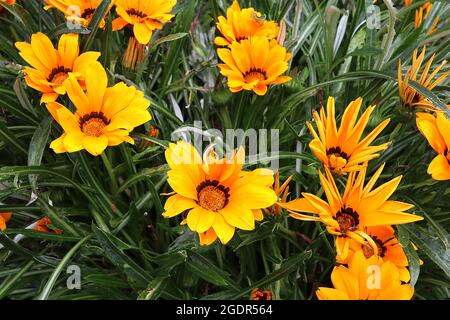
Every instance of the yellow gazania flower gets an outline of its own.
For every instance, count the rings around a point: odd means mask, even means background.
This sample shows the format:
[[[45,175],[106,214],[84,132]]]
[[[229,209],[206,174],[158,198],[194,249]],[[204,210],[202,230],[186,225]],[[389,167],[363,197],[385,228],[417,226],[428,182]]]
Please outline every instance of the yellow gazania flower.
[[[165,204],[163,217],[170,218],[176,216],[188,210],[185,221],[191,230],[199,233],[202,244],[209,244],[213,242],[216,235],[224,245],[233,237],[236,228],[244,230],[253,230],[255,226],[255,220],[259,221],[263,219],[262,209],[274,204],[277,198],[274,192],[270,187],[273,183],[273,171],[266,169],[257,169],[251,172],[242,171],[245,155],[242,147],[230,158],[219,159],[213,152],[204,154],[204,160],[190,143],[180,141],[176,144],[171,144],[167,150],[165,156],[170,168],[168,175],[168,182],[175,194],[168,198]]]
[[[414,288],[407,284],[402,284],[399,272],[395,265],[390,261],[384,261],[374,256],[367,260],[361,252],[357,252],[350,263],[348,267],[340,266],[335,267],[331,274],[331,278],[334,288],[319,287],[316,293],[319,300],[410,300],[414,293]]]
[[[422,134],[428,141],[431,146],[438,154],[429,165],[427,173],[433,176],[431,177],[436,180],[450,180],[450,120],[442,113],[437,113],[436,116],[426,113],[418,113],[417,115],[416,122],[417,126]]]
[[[361,244],[360,242],[352,240],[349,246],[349,253],[346,259],[342,259],[339,255],[336,258],[337,263],[346,264],[353,258],[355,252],[362,251],[365,257],[369,258],[375,255],[384,260],[392,262],[398,268],[400,275],[400,279],[404,282],[410,282],[410,275],[407,268],[408,264],[408,260],[401,245],[396,238],[394,229],[390,226],[375,226],[365,228],[365,233],[368,234],[375,243],[378,250],[376,253],[371,246],[367,244]]]
[[[95,63],[86,73],[86,91],[85,93],[75,77],[71,73],[65,85],[69,97],[76,108],[75,114],[60,104],[55,102],[47,104],[48,110],[64,130],[63,135],[52,142],[50,146],[56,153],[75,152],[85,149],[94,156],[98,156],[109,146],[115,146],[127,141],[134,145],[134,141],[128,134],[136,127],[143,124],[152,118],[147,110],[150,104],[142,92],[133,87],[129,87],[123,83],[119,83],[107,89],[107,75],[100,63]]]
[[[240,41],[255,36],[261,36],[269,39],[273,39],[277,37],[279,30],[277,23],[273,21],[266,21],[262,16],[262,14],[254,10],[254,8],[246,8],[241,10],[238,1],[235,0],[232,5],[227,11],[227,17],[222,16],[218,17],[217,28],[224,37],[215,37],[215,44],[219,46],[227,46],[236,41]]]
[[[407,223],[422,220],[422,217],[404,212],[414,206],[404,202],[388,200],[398,186],[402,177],[400,176],[387,182],[373,190],[374,185],[382,172],[384,165],[382,165],[364,186],[366,174],[366,167],[363,167],[359,173],[350,172],[344,192],[341,196],[330,170],[325,166],[326,176],[319,172],[320,180],[328,202],[310,193],[302,193],[303,198],[296,199],[282,206],[290,211],[290,216],[299,220],[320,221],[326,225],[329,233],[337,236],[335,242],[337,254],[342,259],[347,259],[349,252],[349,247],[352,239],[364,244],[368,243],[374,251],[378,253],[378,248],[375,242],[365,231],[367,227],[382,226]],[[310,216],[301,213],[315,214]]]
[[[12,213],[13,212],[0,212],[0,231],[4,231],[6,228],[6,223],[11,219]]]
[[[67,20],[72,23],[80,24],[88,28],[90,22],[97,7],[101,4],[102,0],[43,0],[48,5],[43,8],[47,10],[51,8],[55,8],[60,11],[63,12]],[[105,24],[104,18],[100,24],[100,28],[104,28]]]
[[[425,55],[426,48],[424,46],[423,49],[419,56],[417,56],[418,51],[416,48],[413,53],[412,66],[407,71],[403,79],[402,78],[402,69],[401,62],[399,59],[398,68],[398,77],[399,95],[404,105],[410,108],[414,108],[428,110],[436,110],[436,107],[427,99],[414,90],[413,88],[409,87],[409,81],[411,80],[415,81],[424,87],[431,91],[437,86],[444,81],[450,73],[450,71],[445,72],[433,81],[433,80],[441,69],[446,65],[446,61],[443,61],[434,71],[429,74],[435,55],[430,58],[426,64],[421,74],[420,71]]]
[[[274,190],[277,196],[277,202],[272,206],[268,208],[264,209],[264,210],[267,214],[272,216],[276,216],[280,215],[283,208],[282,205],[287,202],[287,198],[289,194],[289,184],[292,180],[292,176],[288,177],[283,184],[280,185],[280,179],[279,172],[277,172],[275,177],[275,181],[273,186],[273,190]]]
[[[162,29],[162,24],[171,20],[175,16],[169,12],[171,12],[176,4],[176,0],[154,0],[150,1],[132,0],[117,0],[115,1],[117,15],[121,16],[113,21],[113,31],[124,29],[123,28],[128,25],[133,25],[134,35],[139,42],[140,43],[146,45],[150,42],[153,30],[158,29]]]
[[[310,148],[323,165],[335,173],[343,174],[361,169],[361,164],[379,156],[378,152],[387,148],[390,143],[386,143],[376,146],[369,146],[385,127],[389,124],[390,119],[386,119],[362,140],[361,137],[375,107],[371,106],[363,113],[360,119],[356,122],[361,106],[362,98],[358,98],[350,103],[344,112],[339,129],[337,127],[335,117],[335,102],[333,97],[329,97],[327,103],[327,110],[326,115],[323,106],[319,113],[314,111],[313,115],[317,126],[317,133],[309,122],[307,124],[314,138],[309,144]]]
[[[231,92],[238,92],[242,90],[254,91],[257,95],[265,95],[268,89],[268,85],[281,84],[291,81],[291,77],[281,75],[288,70],[288,62],[291,58],[291,54],[287,53],[285,48],[278,44],[277,40],[269,40],[264,37],[252,37],[250,39],[232,43],[229,48],[222,48],[217,50],[218,55],[225,64],[218,64],[222,75],[228,78],[228,86]]]
[[[86,71],[92,63],[96,62],[100,55],[100,52],[86,52],[80,55],[79,52],[78,35],[72,34],[63,34],[59,40],[58,49],[54,48],[52,43],[48,37],[42,33],[32,34],[31,43],[18,42],[14,45],[19,49],[21,57],[32,67],[25,67],[24,71],[26,75],[25,80],[28,86],[33,88],[43,93],[40,103],[46,103],[56,101],[59,95],[65,95],[66,91],[64,84],[70,72],[84,87],[84,76]]]

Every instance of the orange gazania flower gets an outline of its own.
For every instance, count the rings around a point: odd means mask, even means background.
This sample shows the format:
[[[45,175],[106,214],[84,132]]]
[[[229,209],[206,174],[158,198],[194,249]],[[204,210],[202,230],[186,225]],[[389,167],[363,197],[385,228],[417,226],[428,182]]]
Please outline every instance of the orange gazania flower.
[[[11,219],[12,213],[13,212],[2,212],[4,213],[0,213],[0,231],[2,231],[6,229],[6,223]]]
[[[227,48],[222,48],[217,50],[218,56],[224,63],[219,65],[221,74],[228,79],[227,83],[230,91],[237,92],[244,90],[252,91],[259,95],[265,95],[269,85],[282,84],[291,80],[291,77],[282,75],[288,68],[288,62],[291,58],[291,54],[287,52],[285,48],[278,44],[276,40],[269,40],[264,37],[258,37],[256,36],[249,39],[233,43]]]
[[[228,243],[235,233],[235,229],[250,230],[255,229],[255,221],[261,221],[263,217],[261,209],[271,206],[277,200],[274,192],[270,187],[273,183],[273,172],[268,169],[257,169],[250,172],[242,171],[245,157],[245,149],[241,148],[229,158],[218,158],[214,151],[206,152],[202,158],[192,145],[182,140],[175,144],[171,144],[166,151],[166,159],[170,169],[168,173],[168,182],[175,194],[169,197],[165,203],[163,216],[168,219],[187,211],[183,223],[187,223],[188,227],[199,234],[201,244],[205,245],[213,242],[218,237],[223,244]]]
[[[368,259],[360,252],[356,252],[348,267],[342,266],[335,267],[331,274],[331,278],[334,288],[321,287],[315,292],[319,300],[410,300],[414,293],[414,288],[407,284],[403,284],[397,267],[390,261],[385,261],[375,256]]]
[[[254,288],[251,293],[250,298],[250,300],[271,300],[271,291],[269,290],[260,291],[259,288]]]
[[[7,5],[11,6],[15,5],[16,1],[17,0],[0,0],[0,4],[1,2],[8,4]],[[0,11],[4,10],[4,8],[0,5]]]
[[[284,183],[280,185],[280,174],[281,173],[277,172],[275,177],[275,181],[273,187],[278,199],[276,203],[272,206],[268,208],[264,209],[264,210],[267,214],[273,216],[279,216],[283,208],[282,205],[287,202],[287,198],[289,194],[289,184],[292,180],[292,176],[288,177],[284,182]]]
[[[86,92],[83,91],[76,78],[71,74],[65,84],[68,95],[77,110],[73,113],[64,106],[55,102],[47,104],[48,109],[54,118],[64,130],[62,136],[52,142],[50,146],[56,153],[75,152],[85,149],[94,156],[100,155],[109,146],[116,146],[124,142],[134,144],[134,140],[129,135],[134,128],[143,124],[151,119],[151,115],[147,110],[150,104],[142,92],[133,87],[129,87],[122,82],[107,88],[108,81],[106,72],[99,62],[91,66],[86,74]]]
[[[121,16],[113,21],[113,31],[124,29],[123,28],[128,25],[132,25],[135,38],[142,44],[147,45],[151,39],[153,30],[158,29],[162,29],[163,23],[170,22],[174,15],[170,13],[176,4],[176,0],[154,0],[150,1],[132,0],[117,0],[115,1],[117,15]]]
[[[75,24],[79,24],[88,27],[90,22],[97,7],[101,4],[102,0],[43,0],[48,5],[43,8],[47,10],[51,8],[55,8],[60,11],[63,12],[67,20],[68,21]],[[100,28],[104,28],[105,24],[104,18],[100,24]]]
[[[227,11],[227,17],[221,16],[218,17],[217,28],[223,36],[215,37],[215,44],[219,46],[227,46],[236,41],[240,41],[255,36],[261,36],[269,39],[273,39],[277,37],[279,30],[277,23],[272,21],[266,21],[262,16],[262,14],[254,10],[254,8],[246,8],[241,10],[238,1],[235,0],[232,5]]]
[[[427,139],[429,143],[438,155],[433,159],[428,168],[428,174],[431,174],[433,179],[438,180],[450,180],[450,120],[441,112],[434,115],[436,116],[426,113],[417,113],[416,124],[423,136]]]
[[[40,32],[32,35],[31,43],[18,42],[14,45],[19,49],[21,57],[32,67],[25,67],[24,71],[26,75],[25,80],[28,86],[42,92],[41,104],[56,101],[59,96],[65,94],[66,90],[63,84],[70,74],[83,86],[86,71],[92,63],[96,62],[100,55],[100,52],[86,52],[80,55],[79,52],[78,35],[72,34],[63,34],[59,40],[58,49],[54,48],[52,43],[48,37],[44,34]]]
[[[426,48],[424,46],[419,56],[417,48],[414,51],[412,61],[412,65],[406,72],[404,79],[402,76],[402,67],[401,62],[399,59],[398,68],[398,78],[399,94],[403,104],[407,107],[415,109],[422,109],[432,111],[436,110],[436,107],[427,99],[421,95],[415,90],[409,86],[409,81],[411,80],[415,81],[424,87],[431,91],[437,86],[444,81],[450,73],[450,71],[445,72],[438,76],[439,71],[446,65],[446,61],[444,61],[430,73],[431,68],[435,55],[433,54],[426,64],[422,72],[421,71],[421,67],[425,57]]]
[[[363,167],[359,173],[350,172],[344,192],[342,196],[329,169],[325,167],[326,176],[319,172],[320,180],[326,196],[327,202],[310,193],[302,193],[303,197],[284,204],[283,207],[289,210],[291,217],[301,220],[312,221],[321,221],[326,225],[329,233],[337,236],[335,241],[337,254],[343,260],[347,259],[349,252],[349,247],[352,239],[363,244],[369,244],[375,252],[379,252],[375,242],[366,232],[368,227],[382,226],[407,223],[422,220],[422,217],[405,212],[414,206],[404,202],[388,200],[395,191],[401,180],[401,176],[393,179],[374,189],[375,184],[382,172],[384,165],[382,165],[374,174],[365,186],[364,183],[366,175],[366,167]],[[304,213],[314,214],[312,216],[303,214]]]
[[[50,218],[48,217],[44,217],[36,222],[34,228],[33,226],[33,230],[37,231],[46,232],[51,232],[59,235],[62,234],[62,231],[57,229],[49,228],[49,224],[50,226],[52,223]]]
[[[415,28],[419,28],[428,16],[433,6],[430,2],[426,2],[416,10],[415,15]],[[427,32],[428,36],[429,35],[436,32],[437,30],[437,26],[439,22],[439,18],[436,18],[433,23]]]
[[[313,115],[317,128],[317,132],[309,122],[307,124],[314,138],[309,144],[310,148],[323,165],[335,173],[340,174],[345,174],[349,172],[356,171],[361,168],[361,164],[379,156],[378,152],[382,151],[388,147],[390,143],[386,143],[376,146],[370,145],[388,124],[391,119],[386,119],[381,123],[361,141],[363,133],[375,108],[373,105],[367,108],[358,121],[356,121],[362,104],[362,98],[358,98],[350,103],[344,112],[339,129],[337,127],[335,116],[335,102],[333,97],[329,97],[327,102],[326,113],[323,106],[319,112],[314,111]]]

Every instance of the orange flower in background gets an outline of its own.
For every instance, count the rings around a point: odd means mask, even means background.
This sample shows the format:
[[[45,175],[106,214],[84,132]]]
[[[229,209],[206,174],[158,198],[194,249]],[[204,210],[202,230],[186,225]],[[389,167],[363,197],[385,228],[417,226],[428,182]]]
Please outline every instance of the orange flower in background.
[[[43,8],[47,10],[51,8],[55,8],[60,11],[64,14],[68,22],[75,24],[79,24],[85,26],[83,27],[88,27],[90,22],[97,7],[101,4],[102,0],[43,0],[48,5]],[[104,28],[105,24],[105,20],[103,19],[100,24],[100,28]]]
[[[134,140],[129,135],[134,128],[151,120],[151,116],[147,109],[150,104],[142,92],[133,87],[129,87],[123,83],[119,83],[112,87],[107,87],[108,81],[106,72],[99,62],[92,65],[86,73],[86,93],[82,88],[75,77],[71,73],[65,85],[69,97],[76,108],[76,113],[72,112],[64,106],[56,102],[48,103],[47,108],[53,117],[64,130],[62,136],[52,142],[50,146],[56,153],[75,152],[85,149],[94,156],[100,155],[109,146],[116,146],[124,142],[134,144]]]
[[[336,258],[337,263],[346,264],[353,258],[355,252],[361,251],[367,259],[375,255],[386,261],[390,261],[399,268],[400,278],[403,282],[409,282],[410,278],[409,272],[407,268],[408,264],[408,260],[401,245],[397,240],[394,229],[390,226],[376,226],[374,227],[368,227],[364,230],[367,235],[369,235],[376,245],[378,249],[376,253],[371,246],[366,243],[362,244],[356,241],[351,241],[349,247],[349,252],[347,258],[342,260],[339,254]]]
[[[344,192],[341,196],[330,170],[325,167],[326,176],[319,172],[320,180],[326,196],[327,202],[310,193],[302,193],[303,198],[296,199],[283,205],[290,213],[291,217],[301,220],[310,221],[320,221],[324,223],[329,233],[336,236],[335,242],[337,255],[343,260],[347,259],[350,249],[350,244],[352,239],[364,245],[369,244],[373,251],[378,253],[378,247],[375,241],[366,233],[367,227],[386,226],[408,223],[423,220],[423,217],[405,212],[415,206],[404,202],[388,200],[398,187],[402,177],[400,176],[389,181],[374,189],[375,184],[382,172],[384,165],[382,165],[365,185],[366,166],[359,172],[350,172]],[[314,215],[304,215],[308,213]]]
[[[250,296],[250,300],[255,300],[260,301],[267,300],[271,300],[271,291],[269,290],[260,291],[259,288],[254,288],[256,289],[253,289]]]
[[[44,34],[40,32],[32,35],[31,43],[22,42],[18,42],[14,45],[19,49],[21,57],[32,67],[24,67],[25,79],[28,86],[42,92],[41,104],[56,101],[59,96],[67,93],[63,83],[68,79],[70,73],[84,88],[85,73],[92,63],[95,63],[100,56],[100,52],[86,52],[79,55],[79,50],[78,35],[72,34],[65,34],[61,36],[57,49],[54,48],[52,43],[48,37]]]
[[[344,112],[338,129],[335,118],[335,102],[333,97],[329,97],[327,102],[326,113],[323,106],[319,112],[313,112],[313,116],[317,127],[317,132],[309,122],[307,124],[314,138],[309,145],[310,148],[323,165],[335,173],[340,174],[345,174],[349,172],[360,170],[364,162],[371,160],[379,156],[379,152],[387,148],[390,143],[386,143],[376,146],[370,145],[388,124],[391,119],[386,119],[381,123],[363,139],[361,139],[375,107],[371,106],[367,108],[358,121],[357,119],[362,103],[362,98],[358,98],[350,103]]]
[[[2,3],[2,2],[7,4],[7,5],[11,6],[15,5],[16,1],[17,0],[0,0],[0,4]],[[3,8],[5,7],[3,7],[0,5],[0,12],[6,9]]]
[[[420,7],[416,10],[415,15],[415,28],[419,28],[428,16],[433,6],[430,2],[426,2]],[[436,32],[437,30],[437,26],[439,22],[439,18],[436,18],[433,23],[427,32],[428,36],[429,35]]]
[[[331,278],[334,288],[319,287],[316,293],[319,300],[410,300],[414,293],[414,288],[407,284],[403,284],[397,267],[390,261],[385,261],[375,256],[368,259],[361,252],[357,252],[349,263],[348,267],[342,266],[335,267],[331,274]]]
[[[450,73],[450,71],[447,71],[438,76],[439,71],[446,65],[446,61],[444,61],[436,68],[431,73],[430,71],[435,55],[434,53],[424,67],[423,71],[420,71],[425,58],[426,47],[423,48],[419,56],[417,48],[414,51],[412,59],[412,66],[406,70],[404,79],[402,69],[401,62],[399,59],[398,68],[398,77],[399,95],[404,105],[410,108],[434,111],[438,109],[433,105],[434,104],[408,85],[411,80],[415,81],[424,87],[431,91],[437,86],[446,80],[446,79]]]
[[[11,219],[12,213],[13,212],[2,212],[4,213],[0,213],[0,231],[2,231],[6,229],[6,223]]]
[[[115,0],[116,12],[120,16],[113,21],[113,31],[120,30],[129,25],[133,25],[134,37],[142,44],[147,45],[151,39],[153,30],[162,29],[163,23],[170,22],[174,15],[170,13],[176,4],[176,0],[154,0],[150,1],[132,0]]]
[[[180,140],[177,144],[170,144],[165,154],[170,169],[168,173],[168,182],[174,191],[173,195],[169,197],[165,203],[163,217],[170,218],[187,212],[182,223],[187,223],[188,227],[199,234],[201,245],[211,244],[218,237],[223,244],[228,243],[234,235],[235,229],[250,230],[255,229],[255,222],[263,219],[262,209],[273,205],[277,199],[276,194],[270,187],[273,183],[273,172],[268,169],[257,169],[250,172],[242,171],[245,157],[245,149],[241,148],[229,158],[220,158],[212,151],[206,152],[202,158],[193,145]]]
[[[62,232],[61,230],[49,228],[49,224],[50,226],[52,223],[50,218],[48,217],[44,217],[36,222],[34,228],[33,226],[33,230],[37,231],[46,232],[51,232],[59,235],[63,233]]]
[[[222,16],[218,16],[217,28],[223,36],[215,37],[215,44],[219,46],[227,46],[236,41],[244,40],[254,36],[258,36],[265,37],[269,39],[273,39],[277,37],[279,31],[279,27],[277,23],[273,21],[266,21],[262,16],[262,14],[254,10],[254,8],[246,8],[241,10],[238,1],[235,0],[230,8],[228,8],[226,17]]]
[[[265,95],[269,85],[284,84],[293,78],[281,75],[288,70],[288,62],[291,58],[291,54],[275,40],[269,40],[264,37],[252,37],[252,38],[233,43],[227,48],[222,48],[217,50],[218,56],[224,63],[219,65],[220,71],[223,76],[227,78],[227,83],[231,92],[238,92],[242,90],[252,91],[259,95]]]
[[[430,163],[427,170],[428,174],[432,175],[432,178],[436,180],[450,180],[450,120],[442,113],[438,113],[434,115],[426,113],[417,113],[416,123],[418,128],[422,134],[428,141],[429,143],[438,155]]]

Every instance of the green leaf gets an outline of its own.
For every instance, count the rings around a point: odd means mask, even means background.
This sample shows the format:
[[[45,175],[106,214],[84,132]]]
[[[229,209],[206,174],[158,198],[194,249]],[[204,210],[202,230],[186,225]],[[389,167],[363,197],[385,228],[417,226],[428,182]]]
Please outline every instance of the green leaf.
[[[89,51],[91,47],[96,35],[99,28],[100,24],[104,18],[110,7],[112,3],[112,0],[103,0],[101,4],[98,6],[93,15],[89,25],[88,27],[90,31],[91,31],[87,40],[84,46],[84,51]]]

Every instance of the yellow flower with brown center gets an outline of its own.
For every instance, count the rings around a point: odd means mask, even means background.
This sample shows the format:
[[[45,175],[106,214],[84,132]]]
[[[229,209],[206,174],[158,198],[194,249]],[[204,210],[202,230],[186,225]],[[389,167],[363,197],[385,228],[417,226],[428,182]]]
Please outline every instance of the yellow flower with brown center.
[[[63,13],[68,21],[74,24],[79,24],[88,27],[91,20],[93,16],[95,11],[102,2],[102,0],[43,0],[48,5],[43,8],[46,10],[53,8],[55,8]],[[100,23],[100,28],[104,28],[105,24],[104,18]],[[113,6],[111,4],[110,8]]]
[[[450,120],[441,112],[435,115],[424,113],[417,113],[416,124],[422,134],[428,141],[434,150],[438,154],[429,165],[427,173],[433,176],[431,177],[436,180],[450,180]]]
[[[186,142],[181,141],[170,145],[165,154],[170,169],[168,173],[168,182],[175,194],[169,197],[165,203],[163,217],[170,218],[187,211],[184,221],[192,231],[197,232],[200,236],[200,242],[205,245],[211,243],[218,237],[224,245],[234,236],[235,229],[250,230],[255,229],[255,220],[260,221],[263,217],[261,209],[268,207],[275,203],[277,199],[276,195],[270,187],[273,183],[273,172],[268,169],[259,169],[249,172],[242,171],[245,155],[242,147],[233,156],[226,158],[218,158],[214,152],[206,152],[203,159],[192,145]]]
[[[245,8],[241,10],[238,1],[235,0],[230,8],[228,8],[226,17],[222,16],[218,16],[217,28],[222,35],[215,38],[215,44],[219,46],[227,46],[232,44],[233,42],[248,39],[254,36],[258,36],[265,37],[269,39],[275,39],[279,32],[279,27],[277,23],[273,21],[268,21],[263,18],[261,13],[254,10],[254,8]]]
[[[286,52],[285,48],[278,44],[277,40],[269,40],[264,37],[258,37],[256,36],[249,39],[233,43],[227,48],[222,48],[217,50],[218,56],[224,63],[219,65],[221,74],[228,79],[228,86],[231,92],[238,92],[242,90],[247,90],[252,91],[259,95],[265,95],[269,85],[282,84],[291,80],[290,76],[282,76],[283,73],[288,70],[288,62],[291,58],[291,54]]]
[[[170,13],[176,4],[176,0],[154,0],[150,1],[132,0],[116,0],[115,2],[116,8],[116,12],[120,16],[113,21],[113,29],[114,31],[123,29],[125,26],[132,25],[135,38],[143,45],[147,45],[151,39],[153,30],[162,29],[163,23],[170,22],[174,15]]]
[[[379,156],[378,152],[382,151],[388,147],[390,143],[386,143],[376,146],[370,145],[387,125],[391,119],[385,120],[361,140],[363,134],[371,115],[375,108],[374,106],[368,107],[357,122],[357,118],[362,104],[362,98],[358,98],[350,103],[344,112],[339,129],[337,127],[335,116],[335,102],[333,97],[329,97],[327,103],[326,114],[322,106],[320,112],[314,112],[313,115],[317,128],[317,132],[309,122],[307,124],[314,138],[309,144],[310,148],[323,165],[335,173],[339,174],[343,174],[361,169],[361,164]]]
[[[403,75],[401,63],[399,59],[398,68],[398,78],[399,94],[402,101],[405,106],[413,109],[434,110],[438,110],[433,104],[414,89],[409,86],[410,80],[414,81],[431,91],[437,86],[444,81],[450,73],[450,71],[445,72],[438,76],[439,71],[446,65],[446,61],[444,61],[430,73],[435,55],[433,54],[424,67],[423,72],[421,69],[425,56],[426,48],[423,47],[422,51],[418,57],[418,49],[414,50],[412,61],[412,65],[406,72],[404,78],[401,76]]]
[[[21,57],[32,67],[25,67],[24,71],[26,75],[25,80],[28,86],[34,88],[42,93],[41,103],[46,103],[56,101],[59,96],[67,93],[64,84],[70,72],[84,88],[84,80],[86,71],[92,63],[96,62],[100,55],[100,52],[86,52],[79,55],[78,35],[72,34],[65,34],[61,36],[57,49],[54,48],[52,43],[48,37],[42,33],[32,34],[31,43],[18,42],[14,45],[19,49]]]
[[[6,228],[6,223],[11,219],[12,213],[13,212],[0,212],[0,231],[4,231]]]
[[[385,261],[375,256],[368,259],[361,252],[357,252],[352,259],[347,267],[341,265],[334,268],[331,275],[331,278],[334,288],[321,287],[315,292],[319,300],[410,300],[414,293],[414,288],[407,284],[402,283],[398,269],[391,261]]]
[[[390,226],[375,226],[365,228],[364,232],[369,235],[376,245],[378,250],[375,252],[372,246],[366,243],[362,244],[360,242],[352,240],[349,245],[349,252],[347,258],[342,260],[339,254],[336,258],[337,263],[346,264],[353,258],[355,252],[362,251],[365,257],[369,258],[375,255],[384,260],[390,261],[399,268],[400,278],[403,282],[410,282],[410,275],[408,269],[408,260],[401,245],[397,240],[394,229]]]
[[[54,102],[46,104],[48,109],[54,118],[64,130],[63,135],[52,142],[50,146],[56,153],[75,152],[85,149],[94,156],[98,156],[109,146],[115,146],[125,142],[134,144],[134,140],[128,135],[134,128],[151,120],[150,114],[147,110],[150,104],[142,92],[121,82],[108,89],[107,85],[108,81],[106,72],[99,62],[92,65],[86,73],[86,93],[82,88],[73,74],[69,74],[69,78],[65,85],[69,97],[76,108],[75,114],[61,104]]]
[[[353,172],[349,174],[344,193],[342,197],[331,173],[325,166],[325,176],[319,171],[320,181],[325,193],[327,202],[310,193],[302,193],[303,198],[296,199],[283,205],[290,213],[291,217],[301,220],[312,221],[320,221],[325,224],[329,233],[337,236],[335,242],[337,255],[344,260],[348,257],[350,244],[352,239],[362,244],[369,244],[374,251],[378,253],[378,248],[375,242],[366,232],[367,227],[383,226],[408,223],[422,220],[422,217],[404,212],[414,207],[413,205],[398,201],[388,200],[395,191],[401,180],[400,176],[389,181],[374,189],[375,184],[382,172],[384,165],[382,165],[374,174],[365,186],[366,167],[363,167],[359,173]],[[308,213],[313,215],[304,215]]]

